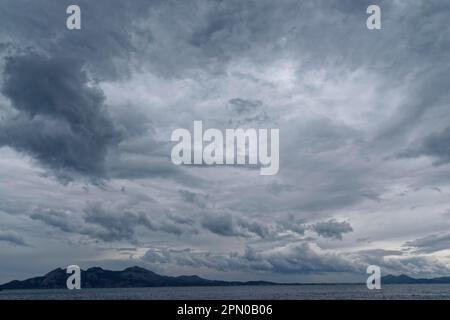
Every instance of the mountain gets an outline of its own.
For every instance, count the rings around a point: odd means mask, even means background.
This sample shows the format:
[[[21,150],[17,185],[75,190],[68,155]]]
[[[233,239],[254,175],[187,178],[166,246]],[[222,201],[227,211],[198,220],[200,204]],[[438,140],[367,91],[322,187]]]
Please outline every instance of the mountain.
[[[191,276],[183,276],[173,277],[160,275],[146,269],[137,266],[118,271],[105,270],[99,267],[95,267],[85,270],[81,270],[81,288],[119,288],[142,287],[157,287],[180,286],[225,286],[248,285],[275,285],[276,283],[260,281],[242,282],[233,282],[212,280],[204,279],[195,275]],[[21,281],[15,280],[0,286],[0,290],[27,289],[47,289],[66,288],[66,282],[68,275],[65,269],[58,268],[43,276],[31,278]]]
[[[137,266],[118,271],[105,270],[99,267],[95,267],[85,270],[81,270],[81,288],[121,288],[144,287],[164,287],[197,286],[233,286],[256,285],[280,285],[280,283],[261,281],[252,281],[246,282],[230,281],[208,280],[195,275],[187,276],[185,275],[176,277],[160,275],[149,270]],[[0,285],[0,290],[27,289],[49,289],[66,288],[66,282],[68,275],[65,269],[58,268],[43,276],[31,278],[21,281],[16,280]],[[398,276],[388,275],[381,278],[381,284],[450,284],[450,277],[444,277],[428,279],[417,279],[402,274]],[[301,285],[298,283],[290,283],[284,285]],[[318,285],[321,283],[308,283],[308,285]]]
[[[392,275],[388,275],[381,278],[381,283],[384,284],[450,284],[450,277],[443,277],[427,279],[419,279],[413,278],[403,274],[396,276]]]

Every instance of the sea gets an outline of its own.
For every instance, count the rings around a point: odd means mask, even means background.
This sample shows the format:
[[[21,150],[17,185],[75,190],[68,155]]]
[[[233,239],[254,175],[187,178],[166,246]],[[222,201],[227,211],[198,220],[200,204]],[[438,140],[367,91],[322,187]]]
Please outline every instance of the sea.
[[[265,286],[243,286],[217,287],[213,286],[203,287],[165,287],[131,288],[95,289],[67,290],[63,289],[17,290],[8,290],[0,291],[0,300],[112,300],[223,300],[326,300],[356,299],[371,300],[415,300],[434,299],[439,300],[450,299],[450,284],[417,284],[395,285],[385,285],[379,290],[370,290],[364,285],[351,285],[287,285]]]

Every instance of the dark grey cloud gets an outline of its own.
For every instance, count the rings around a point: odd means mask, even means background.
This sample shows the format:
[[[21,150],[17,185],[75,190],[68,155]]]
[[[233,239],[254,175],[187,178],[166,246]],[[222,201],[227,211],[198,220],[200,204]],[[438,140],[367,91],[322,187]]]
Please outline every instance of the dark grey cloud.
[[[66,8],[74,3],[70,0],[56,1],[23,1],[5,0],[2,4],[0,19],[4,21],[3,30],[4,41],[19,50],[27,48],[32,48],[40,52],[46,52],[54,56],[71,58],[83,61],[91,73],[98,79],[114,79],[128,76],[130,67],[130,56],[137,53],[139,49],[138,43],[146,43],[152,41],[152,35],[151,30],[140,28],[139,20],[148,17],[148,11],[152,6],[157,5],[159,1],[135,1],[131,5],[118,0],[100,1],[79,0],[75,3],[81,7],[82,30],[77,31],[67,30],[65,23],[67,15]],[[140,41],[136,41],[136,37],[140,37]]]
[[[107,176],[104,162],[110,147],[115,147],[121,139],[145,133],[150,123],[146,116],[128,112],[115,115],[118,119],[111,119],[104,104],[105,98],[97,83],[101,81],[127,78],[131,67],[130,58],[140,52],[139,45],[152,41],[151,31],[140,24],[140,19],[148,19],[148,10],[159,2],[137,1],[130,5],[115,0],[94,2],[81,0],[76,3],[81,7],[82,30],[70,31],[65,27],[66,9],[72,2],[68,1],[32,2],[6,0],[0,16],[6,25],[0,41],[11,50],[5,51],[6,58],[3,73],[3,93],[18,112],[0,124],[0,143],[29,154],[57,173],[60,178],[70,179],[73,172],[90,176],[94,178]],[[106,14],[104,8],[115,8]]]
[[[404,258],[390,259],[384,258],[384,260],[379,262],[379,265],[382,269],[384,274],[406,274],[410,275],[414,277],[433,277],[437,275],[440,276],[447,276],[450,272],[448,264],[434,257],[422,256],[409,256]]]
[[[122,212],[115,213],[109,212],[100,203],[89,204],[85,211],[84,220],[86,223],[98,226],[104,231],[97,233],[98,237],[105,241],[128,240],[134,239],[135,231],[136,227],[141,226],[153,231],[156,229],[144,212],[134,212],[126,210]]]
[[[174,165],[171,161],[168,155],[163,156],[153,155],[146,148],[141,154],[135,153],[136,151],[129,153],[125,152],[116,156],[108,157],[106,164],[107,172],[109,177],[119,179],[137,180],[146,179],[162,179],[175,181],[186,187],[203,187],[207,186],[207,182],[204,177],[192,175],[184,168]]]
[[[253,220],[247,219],[239,219],[238,222],[241,228],[242,227],[245,231],[246,229],[249,233],[254,234],[264,239],[265,238],[274,237],[274,231],[271,227],[271,225],[267,223],[263,223],[254,219]]]
[[[450,127],[446,127],[443,131],[431,134],[425,137],[417,143],[418,146],[410,148],[411,149],[401,153],[401,156],[406,157],[411,157],[428,156],[434,159],[435,165],[442,165],[450,163],[450,147],[448,142],[450,141]]]
[[[227,121],[227,125],[231,127],[236,127],[243,126],[248,127],[252,126],[256,127],[265,125],[266,127],[268,123],[273,123],[275,119],[273,114],[269,115],[269,111],[267,109],[264,105],[263,101],[259,100],[246,99],[240,98],[233,98],[228,101],[228,106],[231,116]]]
[[[273,227],[269,224],[260,222],[254,219],[250,219],[234,216],[232,214],[210,213],[201,220],[201,226],[212,233],[222,236],[233,237],[254,237],[267,238],[271,236],[275,236]]]
[[[444,250],[448,250],[450,247],[450,233],[440,233],[436,234],[433,234],[407,242],[403,245],[414,250],[419,252],[430,253],[439,251]]]
[[[14,232],[10,231],[0,231],[0,242],[5,242],[18,246],[22,246],[26,247],[29,246],[25,240],[19,235]]]
[[[51,209],[36,209],[30,216],[31,219],[41,221],[52,227],[68,233],[72,233],[89,236],[91,238],[106,241],[115,241],[126,240],[133,241],[134,233],[134,227],[140,218],[131,214],[124,213],[121,220],[119,220],[112,216],[105,218],[103,209],[96,205],[87,208],[86,218],[84,219],[78,212],[69,212]]]
[[[52,227],[68,233],[82,235],[107,242],[116,241],[130,241],[135,242],[138,229],[178,236],[185,235],[195,235],[208,232],[221,237],[252,239],[260,241],[283,241],[288,238],[298,241],[315,240],[311,238],[305,238],[305,231],[314,232],[323,237],[342,240],[343,234],[353,230],[348,222],[339,222],[335,220],[330,220],[311,224],[302,219],[298,219],[291,215],[277,221],[264,220],[255,218],[246,217],[237,213],[222,213],[212,210],[191,211],[189,216],[182,212],[163,209],[153,201],[147,202],[149,206],[157,205],[157,209],[145,210],[134,208],[131,202],[124,206],[120,205],[103,204],[99,202],[88,203],[81,211],[37,208],[32,211],[29,218],[41,221]],[[186,208],[190,209],[190,202]]]
[[[19,113],[15,117],[3,122],[0,127],[0,143],[11,147],[21,152],[28,153],[50,168],[59,171],[67,170],[96,177],[100,177],[105,175],[104,161],[109,147],[114,145],[119,141],[120,137],[107,113],[104,104],[104,96],[99,88],[91,84],[79,61],[69,59],[48,57],[33,53],[7,58],[3,76],[4,80],[2,93],[9,98],[13,107]]]
[[[441,276],[446,275],[450,272],[450,270],[447,264],[431,256],[414,255],[410,255],[403,251],[397,250],[375,249],[368,249],[346,254],[347,258],[351,260],[356,264],[366,265],[376,265],[380,266],[383,275],[390,274],[405,274],[418,277],[427,277],[439,275]]]
[[[327,238],[332,238],[336,239],[341,240],[344,233],[348,233],[353,231],[353,229],[349,223],[345,221],[340,222],[333,219],[326,221],[318,222],[312,225],[312,229],[320,236]]]
[[[70,220],[70,216],[66,213],[61,211],[51,210],[43,210],[39,209],[34,211],[29,217],[34,220],[38,220],[42,221],[51,226],[59,229],[66,232],[72,232],[78,228],[74,222]]]
[[[278,196],[279,195],[285,192],[290,192],[295,191],[296,188],[293,185],[280,183],[275,181],[266,186],[267,191]]]
[[[165,212],[153,215],[149,213],[132,208],[127,209],[120,206],[105,204],[98,202],[87,203],[81,211],[43,208],[37,208],[32,211],[29,217],[34,220],[40,221],[54,228],[70,234],[87,236],[92,239],[99,240],[106,242],[123,241],[128,241],[132,243],[136,243],[137,228],[155,233],[159,232],[178,236],[184,234],[193,234],[197,233],[196,227],[192,220],[178,215]]]
[[[366,243],[371,243],[372,241],[370,237],[364,237],[356,239],[357,242]]]
[[[312,227],[306,223],[306,219],[299,218],[295,215],[291,213],[284,218],[283,219],[279,219],[278,223],[280,226],[282,230],[289,230],[294,232],[300,235],[304,235],[306,230],[308,230]]]
[[[209,252],[196,251],[189,249],[180,250],[163,248],[164,249],[151,249],[144,255],[143,260],[150,263],[161,264],[174,264],[182,266],[199,267],[205,267],[222,271],[231,271],[242,270],[262,272],[268,272],[288,274],[295,274],[323,272],[354,272],[359,270],[360,266],[353,263],[343,257],[333,254],[315,251],[306,243],[285,246],[284,247],[262,250],[249,247],[242,253],[232,252],[228,254],[220,254]]]
[[[375,249],[367,249],[369,250],[364,250],[358,251],[358,254],[365,256],[367,256],[373,258],[382,258],[388,256],[399,256],[403,255],[403,252],[399,250],[395,250]]]
[[[231,215],[217,215],[215,216],[209,216],[204,219],[202,223],[203,227],[214,233],[225,236],[234,236],[238,235],[238,233],[233,222],[233,219]]]
[[[208,194],[205,195],[203,194],[192,192],[188,190],[183,190],[183,189],[178,191],[183,200],[189,203],[191,203],[195,205],[200,208],[205,208],[208,204],[210,199]]]
[[[254,112],[258,109],[263,105],[262,101],[258,100],[249,100],[238,98],[234,98],[230,100],[229,99],[229,103],[233,112],[235,112],[240,115],[241,114],[250,114]]]
[[[148,250],[142,259],[152,265],[166,268],[173,265],[198,268],[202,267],[214,270],[228,272],[232,271],[267,272],[292,275],[299,274],[338,273],[345,272],[360,274],[365,274],[368,265],[373,264],[380,266],[383,274],[408,274],[416,276],[445,275],[450,271],[447,265],[431,257],[421,256],[404,256],[402,251],[394,250],[374,249],[338,254],[328,252],[312,247],[307,241],[299,244],[288,244],[284,246],[260,249],[249,246],[242,252],[221,253],[189,249],[159,248],[153,248]]]

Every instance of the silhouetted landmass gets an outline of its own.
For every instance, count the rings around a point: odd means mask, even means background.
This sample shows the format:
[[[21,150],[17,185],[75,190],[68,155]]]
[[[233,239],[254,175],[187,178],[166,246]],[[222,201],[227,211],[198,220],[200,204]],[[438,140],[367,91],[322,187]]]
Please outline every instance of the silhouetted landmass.
[[[279,283],[263,281],[250,281],[246,282],[230,281],[208,280],[195,275],[174,277],[160,275],[149,270],[137,266],[118,271],[105,270],[99,267],[95,267],[85,270],[81,270],[81,288],[123,288],[146,287],[171,287],[194,286],[235,286],[258,285],[303,285],[299,283]],[[43,276],[27,279],[22,281],[16,280],[0,285],[0,290],[42,289],[60,289],[67,288],[66,283],[68,276],[65,269],[58,268]],[[388,275],[381,278],[381,284],[450,284],[450,277],[444,277],[428,279],[416,279],[402,274],[398,276]],[[336,283],[307,283],[306,285],[339,285]]]
[[[381,278],[381,283],[384,284],[450,284],[450,277],[442,277],[426,279],[419,279],[413,278],[403,274],[397,276],[392,275],[388,275]]]
[[[207,286],[226,286],[249,285],[275,285],[276,283],[261,281],[256,281],[244,282],[208,280],[194,275],[173,277],[160,275],[146,269],[138,267],[132,267],[119,271],[104,270],[98,267],[94,267],[86,270],[81,270],[81,288],[120,288],[143,287]],[[42,276],[36,277],[21,281],[15,280],[0,286],[0,290],[27,289],[48,289],[67,288],[66,283],[68,276],[65,269],[58,268]]]

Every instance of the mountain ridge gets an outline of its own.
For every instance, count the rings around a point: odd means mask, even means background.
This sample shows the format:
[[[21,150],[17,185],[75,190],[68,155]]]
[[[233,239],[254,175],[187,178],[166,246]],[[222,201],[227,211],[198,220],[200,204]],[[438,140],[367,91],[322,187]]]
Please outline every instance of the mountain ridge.
[[[133,266],[120,271],[107,270],[100,267],[92,267],[85,270],[81,270],[81,288],[122,288],[145,287],[172,287],[195,286],[235,286],[258,285],[338,285],[344,283],[279,283],[267,281],[233,281],[213,280],[202,278],[196,275],[167,276],[158,274],[150,270],[137,266]],[[61,289],[66,288],[66,282],[69,275],[65,269],[57,268],[44,275],[30,278],[23,280],[13,280],[4,284],[0,285],[0,290],[31,289]],[[450,277],[443,277],[424,279],[416,279],[403,274],[398,275],[386,275],[381,278],[381,284],[450,284]],[[362,284],[360,283],[345,283],[348,284]]]
[[[450,284],[450,277],[446,277],[426,278],[413,278],[409,276],[403,274],[397,275],[399,276],[389,275],[383,276],[381,279],[381,283],[384,284]]]
[[[136,266],[126,268],[120,271],[107,270],[100,267],[92,267],[85,270],[81,270],[81,288],[122,288],[145,287],[162,287],[197,286],[227,286],[250,285],[276,285],[277,283],[265,281],[251,281],[247,282],[233,281],[211,280],[202,278],[196,275],[169,276],[161,275],[147,269]],[[23,280],[13,280],[4,284],[0,285],[0,290],[31,289],[59,289],[66,288],[66,283],[67,279],[70,275],[66,273],[66,269],[57,268],[42,276],[34,277]]]

